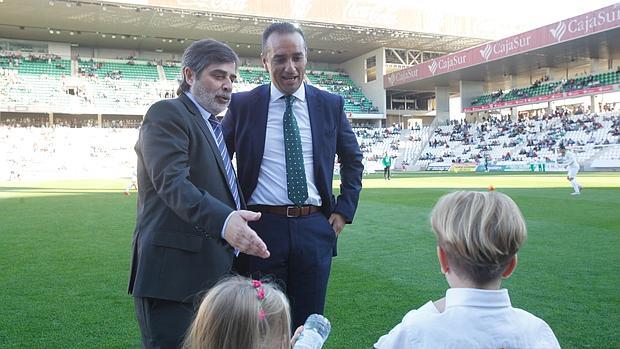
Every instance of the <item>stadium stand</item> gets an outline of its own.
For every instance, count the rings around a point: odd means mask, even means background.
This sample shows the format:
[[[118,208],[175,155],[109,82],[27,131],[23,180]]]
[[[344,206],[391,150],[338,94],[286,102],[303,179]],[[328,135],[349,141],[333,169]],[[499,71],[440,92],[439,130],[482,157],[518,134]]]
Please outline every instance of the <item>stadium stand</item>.
[[[581,89],[591,87],[610,85],[620,83],[620,70],[615,71],[611,71],[598,74],[579,77],[573,79],[565,80],[562,85],[562,90],[567,92]]]
[[[400,169],[405,162],[405,168],[424,169],[430,162],[459,163],[480,163],[486,155],[493,163],[500,161],[525,162],[554,162],[556,158],[555,150],[561,142],[577,150],[576,154],[579,162],[585,164],[609,145],[620,143],[616,125],[620,123],[618,116],[612,112],[599,115],[578,115],[568,116],[552,115],[543,118],[517,121],[493,119],[480,123],[452,122],[448,125],[423,127],[415,131],[386,128],[377,129],[363,128],[354,129],[365,158],[373,171],[381,169],[379,162],[385,151],[396,159],[395,168]]]
[[[164,71],[165,75],[166,80],[176,81],[180,79],[181,77],[181,68],[180,64],[163,64],[162,67]]]
[[[19,74],[0,68],[0,79],[2,83],[0,87],[0,101],[17,105],[28,106],[32,109],[52,108],[59,112],[105,113],[114,113],[132,111],[137,114],[143,114],[153,102],[163,98],[169,98],[173,96],[177,86],[177,82],[159,81],[114,79],[109,77],[102,78],[82,76],[77,77]]]
[[[18,77],[11,82],[13,88],[4,90],[10,101],[18,102],[24,105],[72,105],[74,109],[85,108],[90,111],[94,107],[103,108],[102,112],[113,112],[122,109],[124,105],[140,108],[137,113],[142,115],[148,106],[159,99],[173,96],[181,71],[179,63],[161,63],[128,59],[121,60],[109,59],[101,59],[77,60],[77,74],[71,74],[71,60],[54,57],[33,57],[24,58],[19,55],[0,55],[0,69],[16,70]],[[345,112],[350,113],[378,113],[379,111],[346,74],[332,71],[308,71],[307,76],[308,82],[318,87],[342,95],[345,100]],[[239,69],[239,83],[235,87],[236,91],[245,91],[270,81],[268,72],[263,67],[244,66]],[[72,84],[82,88],[73,89],[74,96],[70,94],[67,86]],[[160,79],[158,67],[162,68],[164,79]],[[72,76],[77,79],[64,79]]]
[[[433,131],[433,135],[424,148],[416,164],[420,169],[432,162],[459,163],[480,163],[486,155],[494,163],[501,161],[522,162],[554,162],[556,157],[555,151],[560,142],[575,149],[577,158],[581,164],[586,164],[608,145],[620,144],[620,138],[614,130],[619,121],[619,114],[610,112],[597,115],[593,114],[589,115],[583,114],[566,116],[561,112],[543,117],[517,121],[493,118],[480,123],[452,122],[448,125],[439,126]]]
[[[87,61],[78,59],[78,73],[83,76],[96,77],[102,78],[106,77],[117,80],[123,79],[132,80],[155,81],[159,79],[159,75],[157,70],[157,66],[152,64],[151,62],[137,61],[132,59],[126,60],[109,60],[91,59]]]
[[[387,128],[373,128],[367,127],[359,128],[357,127],[353,129],[355,133],[365,161],[365,171],[369,172],[382,171],[383,167],[381,164],[381,160],[386,152],[393,158],[397,158],[400,147],[400,142],[401,130],[393,127]]]
[[[448,125],[425,126],[417,130],[402,130],[396,127],[384,128],[354,128],[368,172],[382,171],[381,159],[385,151],[396,160],[395,168],[400,170],[404,161],[406,168],[424,168],[430,163],[482,163],[485,155],[490,158],[491,164],[520,163],[528,164],[542,162],[554,164],[556,160],[555,151],[560,142],[574,149],[581,166],[604,167],[611,161],[620,161],[620,115],[616,111],[596,115],[551,115],[542,118],[516,121],[493,119],[478,123],[452,122]],[[10,180],[42,177],[49,178],[95,178],[99,176],[127,177],[135,163],[133,148],[138,132],[136,124],[121,125],[115,123],[106,128],[90,127],[87,123],[80,128],[60,124],[53,127],[28,127],[36,125],[0,125],[0,151],[9,155],[0,161],[0,180]],[[415,164],[416,152],[420,152],[419,158]]]
[[[24,57],[21,53],[9,53],[11,54],[0,55],[0,68],[12,70],[16,70],[19,74],[36,75],[43,75],[54,76],[71,75],[71,61],[55,55],[43,54],[30,54]]]
[[[268,72],[262,68],[252,67],[242,67],[239,71],[240,81],[246,84],[253,85],[260,85],[269,82],[270,78]]]
[[[57,127],[14,127],[0,126],[0,151],[8,156],[0,158],[0,180],[11,180],[45,178],[54,178],[75,179],[79,178],[128,177],[136,163],[133,146],[137,137],[137,129],[100,128],[90,127],[83,128]]]
[[[361,90],[351,79],[348,75],[341,73],[322,71],[309,71],[307,75],[308,80],[314,85],[320,86],[331,92],[339,94],[345,99],[345,111],[355,113],[377,113],[379,112],[378,108],[374,107],[371,101],[365,97]]]
[[[57,113],[68,113],[93,114],[95,118],[76,117],[56,118],[52,126],[44,112],[40,118],[28,116],[2,119],[0,129],[0,150],[10,155],[2,160],[0,178],[12,180],[42,176],[46,178],[76,178],[104,176],[126,176],[134,162],[132,147],[137,136],[137,124],[129,120],[103,120],[101,129],[97,127],[96,114],[130,112],[142,115],[151,104],[160,99],[173,97],[178,84],[181,65],[175,62],[156,63],[131,59],[74,59],[74,70],[72,74],[72,60],[50,55],[32,55],[24,56],[20,53],[4,52],[0,55],[0,103],[27,107],[32,110],[53,110]],[[376,108],[347,75],[339,72],[321,71],[310,74],[309,83],[340,94],[346,99],[346,112],[377,112]],[[366,149],[376,160],[387,150],[396,157],[398,146],[398,133],[391,130],[379,130],[376,139],[369,136],[372,141],[365,144]],[[261,67],[244,66],[240,70],[240,80],[236,90],[246,90],[270,81],[268,73]],[[106,169],[94,164],[102,161],[106,163]]]
[[[559,92],[567,92],[579,90],[586,88],[611,85],[620,83],[620,70],[597,73],[574,78],[557,81],[548,82],[548,77],[546,76],[536,81],[531,85],[527,87],[513,89],[506,91],[500,90],[474,98],[471,103],[472,106],[483,106],[498,102],[503,102],[516,100],[526,98],[550,95]]]

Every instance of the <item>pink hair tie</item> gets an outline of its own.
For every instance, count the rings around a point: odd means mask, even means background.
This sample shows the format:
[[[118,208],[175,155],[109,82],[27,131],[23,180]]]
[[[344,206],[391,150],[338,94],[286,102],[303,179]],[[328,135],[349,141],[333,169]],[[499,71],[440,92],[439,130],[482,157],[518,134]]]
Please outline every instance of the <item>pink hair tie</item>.
[[[259,288],[258,290],[257,288],[257,295],[258,299],[262,301],[265,297],[265,293],[263,288]]]
[[[255,289],[256,287],[257,297],[260,302],[260,309],[258,314],[259,318],[261,321],[265,319],[266,315],[266,314],[262,306],[263,301],[265,298],[265,292],[263,288],[262,287],[262,282],[258,280],[252,280],[252,285]]]

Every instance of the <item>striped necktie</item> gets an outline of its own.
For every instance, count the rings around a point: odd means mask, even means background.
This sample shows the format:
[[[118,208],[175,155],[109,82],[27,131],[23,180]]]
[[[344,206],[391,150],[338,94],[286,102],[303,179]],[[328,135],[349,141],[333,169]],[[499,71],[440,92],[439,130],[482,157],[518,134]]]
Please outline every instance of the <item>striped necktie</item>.
[[[292,108],[295,97],[288,94],[285,98],[286,107],[283,119],[283,127],[284,137],[287,183],[287,188],[288,198],[297,206],[303,205],[308,197],[308,192],[301,139],[299,128]]]
[[[225,167],[227,180],[235,201],[236,209],[240,209],[240,201],[238,189],[235,176],[230,159],[227,152],[226,145],[223,139],[222,129],[221,124],[213,114],[208,119],[208,120],[212,127],[216,142],[223,162]]]

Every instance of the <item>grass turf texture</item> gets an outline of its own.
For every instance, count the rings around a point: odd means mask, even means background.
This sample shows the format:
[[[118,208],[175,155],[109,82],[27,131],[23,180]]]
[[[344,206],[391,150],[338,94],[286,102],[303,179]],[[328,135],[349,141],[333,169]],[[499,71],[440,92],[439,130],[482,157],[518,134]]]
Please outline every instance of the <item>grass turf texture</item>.
[[[334,258],[325,314],[332,321],[333,329],[325,348],[367,348],[400,321],[406,312],[443,295],[447,286],[436,262],[434,237],[428,224],[428,214],[439,196],[456,189],[485,190],[490,185],[512,197],[520,206],[527,220],[529,237],[519,254],[519,264],[514,275],[502,284],[509,289],[514,306],[528,310],[548,322],[564,348],[620,348],[620,335],[617,330],[620,317],[619,275],[620,219],[620,174],[580,173],[579,180],[586,188],[580,197],[570,197],[571,188],[562,174],[394,174],[392,181],[384,181],[380,174],[364,177],[364,188],[354,224],[346,227],[339,240],[338,257]],[[131,238],[135,216],[135,194],[128,197],[121,194],[129,180],[0,183],[0,275],[2,314],[0,318],[0,348],[139,348],[139,335],[131,298],[126,294]]]

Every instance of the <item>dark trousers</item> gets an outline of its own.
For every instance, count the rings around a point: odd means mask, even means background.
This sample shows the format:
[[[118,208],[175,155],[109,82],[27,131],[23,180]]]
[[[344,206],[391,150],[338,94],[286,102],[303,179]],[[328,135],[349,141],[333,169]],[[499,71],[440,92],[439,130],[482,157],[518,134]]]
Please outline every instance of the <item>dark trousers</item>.
[[[152,298],[135,297],[134,301],[136,313],[142,337],[142,348],[180,348],[184,339],[184,337],[194,318],[195,310],[192,303],[184,303]]]
[[[323,314],[327,287],[335,241],[335,234],[326,217],[321,213],[315,213],[304,217],[288,218],[284,216],[267,213],[262,213],[261,220],[254,222],[250,222],[250,227],[256,231],[266,244],[271,254],[270,258],[264,259],[241,254],[235,262],[235,270],[244,275],[249,275],[254,278],[273,277],[284,287],[291,304],[292,316],[294,329],[303,324],[308,316],[314,313]]]
[[[391,177],[390,168],[391,167],[387,166],[385,167],[384,168],[384,179],[389,179]]]

